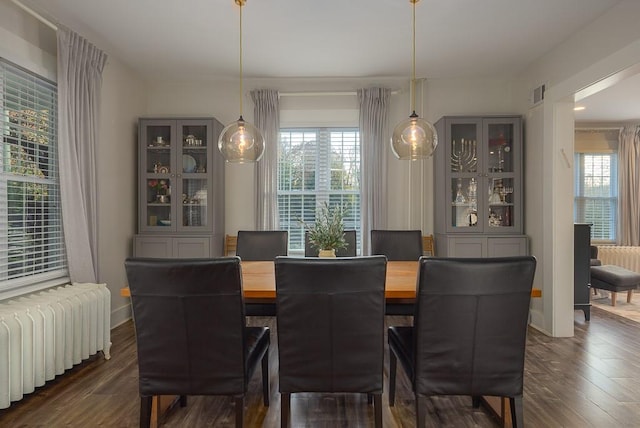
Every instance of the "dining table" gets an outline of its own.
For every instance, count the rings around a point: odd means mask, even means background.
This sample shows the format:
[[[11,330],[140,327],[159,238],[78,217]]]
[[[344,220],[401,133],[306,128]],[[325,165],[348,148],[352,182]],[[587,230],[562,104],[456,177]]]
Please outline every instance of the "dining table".
[[[275,283],[275,266],[273,261],[242,261],[241,265],[242,283],[247,315],[275,315],[276,288]],[[419,261],[387,261],[385,292],[387,315],[412,315],[416,294]],[[120,294],[125,297],[130,297],[129,287],[123,287]],[[532,297],[541,297],[541,290],[533,288],[531,293]]]

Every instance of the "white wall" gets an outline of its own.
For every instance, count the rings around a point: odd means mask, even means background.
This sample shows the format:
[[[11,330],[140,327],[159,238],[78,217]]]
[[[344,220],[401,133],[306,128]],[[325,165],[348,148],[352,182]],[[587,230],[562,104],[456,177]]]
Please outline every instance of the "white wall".
[[[534,326],[554,336],[572,336],[574,319],[573,298],[573,169],[572,161],[574,128],[572,109],[574,102],[574,94],[593,84],[604,81],[611,76],[640,64],[640,27],[636,24],[640,13],[640,1],[624,0],[527,68],[517,83],[513,101],[522,113],[533,118],[526,127],[527,149],[527,177],[525,190],[527,197],[525,232],[531,237],[533,253],[538,259],[536,283],[541,285],[543,294],[542,303],[534,302]],[[545,82],[547,89],[544,104],[529,112],[528,95],[531,89]],[[568,163],[564,158],[563,151],[570,158]]]
[[[107,283],[112,295],[112,312],[111,323],[115,326],[131,317],[130,299],[119,296],[119,291],[127,282],[123,263],[126,257],[132,256],[132,237],[137,228],[137,118],[144,113],[146,105],[146,95],[143,82],[129,69],[116,59],[109,57],[103,73],[103,78],[97,167],[98,189],[99,196],[98,203],[98,281]]]
[[[112,295],[112,326],[130,318],[130,300],[120,297],[119,291],[126,283],[123,260],[132,254],[131,239],[136,230],[137,201],[136,196],[136,149],[137,139],[136,128],[137,118],[143,114],[146,107],[146,92],[142,80],[114,57],[109,56],[103,74],[101,113],[97,155],[98,201],[98,281],[106,283]],[[56,81],[56,56],[57,44],[55,31],[40,22],[9,2],[0,2],[0,55],[28,69],[52,80]],[[89,32],[80,34],[95,44],[99,37]]]
[[[0,2],[0,56],[54,82],[56,79],[56,39],[53,30],[27,14],[10,2]]]

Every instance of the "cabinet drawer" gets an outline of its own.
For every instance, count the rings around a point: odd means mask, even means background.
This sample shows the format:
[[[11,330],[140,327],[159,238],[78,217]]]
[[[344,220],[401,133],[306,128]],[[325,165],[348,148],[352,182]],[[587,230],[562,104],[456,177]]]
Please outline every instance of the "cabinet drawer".
[[[136,235],[134,238],[134,257],[167,258],[204,258],[212,256],[211,247],[211,238],[208,236],[188,236],[190,237]]]
[[[437,256],[446,257],[478,258],[483,257],[499,257],[522,256],[529,254],[528,241],[528,237],[524,235],[512,236],[475,236],[469,235],[465,236],[457,235],[436,234],[436,240]]]

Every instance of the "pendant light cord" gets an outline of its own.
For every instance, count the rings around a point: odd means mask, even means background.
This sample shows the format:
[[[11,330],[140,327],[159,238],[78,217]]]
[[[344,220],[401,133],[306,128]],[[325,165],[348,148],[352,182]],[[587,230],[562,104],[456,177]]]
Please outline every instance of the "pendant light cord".
[[[242,39],[242,8],[244,4],[244,0],[240,0],[238,3],[240,8],[239,19],[240,34],[239,39],[239,56],[240,56],[239,60],[240,80],[239,85],[240,91],[240,95],[239,99],[240,103],[240,116],[242,119],[243,109],[243,63],[242,59],[243,55],[242,46],[243,46]]]
[[[413,5],[413,33],[412,38],[413,36],[412,55],[412,70],[411,89],[410,87],[411,93],[411,109],[414,115],[415,113],[415,77],[416,71],[415,73],[416,65],[416,3],[420,0],[410,0]]]

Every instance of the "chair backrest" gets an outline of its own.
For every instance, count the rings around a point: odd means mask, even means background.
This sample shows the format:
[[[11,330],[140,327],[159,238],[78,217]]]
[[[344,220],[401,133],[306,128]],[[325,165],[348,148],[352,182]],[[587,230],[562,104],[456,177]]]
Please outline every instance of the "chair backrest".
[[[427,235],[423,236],[423,255],[428,255],[434,257],[435,257],[436,253],[435,252],[435,242],[433,234],[429,234],[431,235]]]
[[[386,258],[380,256],[351,258],[299,258],[277,257],[275,263],[280,392],[382,392],[384,333]]]
[[[522,395],[525,346],[531,292],[536,265],[535,257],[521,257],[472,259],[434,258],[420,258],[417,305],[414,319],[415,333],[415,392],[421,394],[512,396]]]
[[[288,232],[285,230],[277,230],[275,231],[239,231],[237,237],[237,242],[236,255],[240,257],[243,261],[273,261],[276,256],[286,256],[288,253]]]
[[[336,257],[355,257],[357,254],[357,249],[356,230],[345,230],[344,232],[345,240],[348,245],[344,248],[336,250]],[[319,250],[311,245],[309,239],[309,232],[305,230],[305,257],[318,257]]]
[[[371,230],[371,255],[385,255],[389,261],[417,261],[423,254],[422,234],[420,230]]]
[[[590,245],[590,266],[601,266],[602,264],[601,260],[599,259],[598,258],[598,247],[594,245]]]
[[[236,255],[237,243],[237,236],[235,235],[230,235],[226,234],[225,237],[223,256],[232,256]]]
[[[240,259],[236,257],[216,259],[126,259],[125,266],[130,290],[136,334],[140,393],[144,395],[173,394],[188,395],[227,394],[246,392],[244,336],[245,317],[241,282]]]

